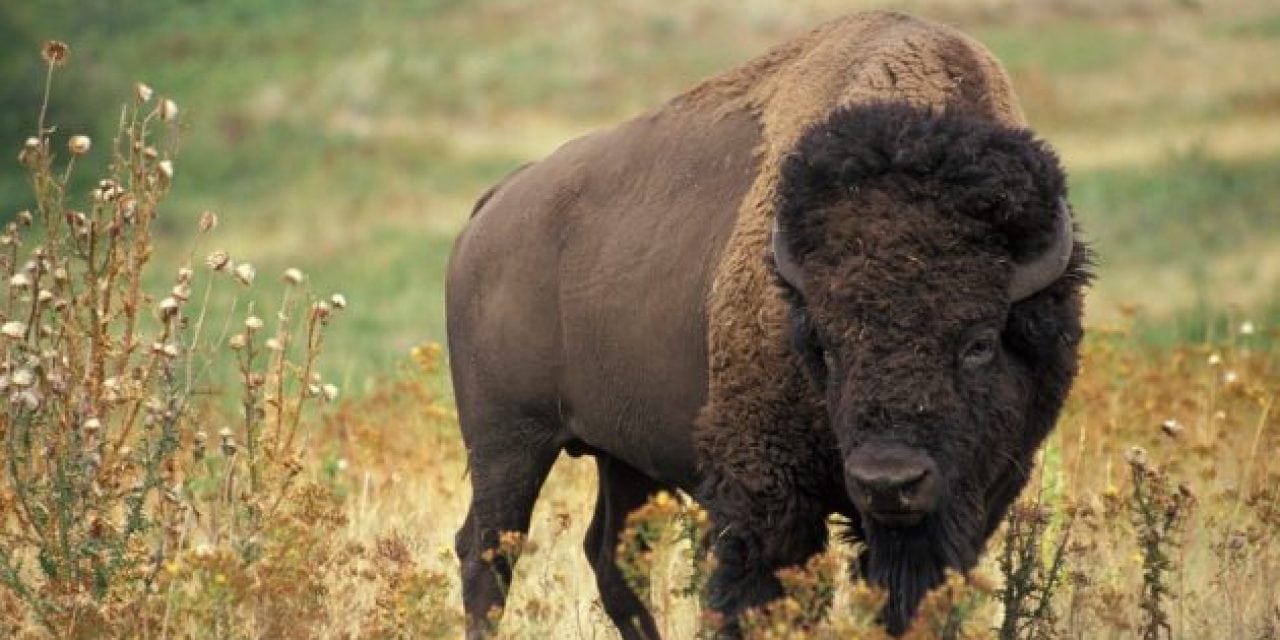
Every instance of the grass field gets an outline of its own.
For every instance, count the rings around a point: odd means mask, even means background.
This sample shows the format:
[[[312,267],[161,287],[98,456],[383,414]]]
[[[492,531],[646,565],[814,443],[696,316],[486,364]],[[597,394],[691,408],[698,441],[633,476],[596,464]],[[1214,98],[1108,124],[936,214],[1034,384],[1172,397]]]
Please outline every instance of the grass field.
[[[49,119],[59,125],[55,140],[84,131],[95,148],[81,160],[70,193],[86,194],[106,169],[108,144],[135,81],[144,81],[181,108],[181,144],[171,189],[155,224],[157,268],[145,282],[158,299],[189,249],[201,211],[217,211],[222,225],[202,240],[196,258],[217,247],[254,262],[263,281],[296,266],[313,291],[345,294],[351,308],[328,328],[320,371],[343,390],[343,400],[307,417],[304,478],[321,488],[273,529],[282,557],[238,565],[220,555],[176,555],[161,626],[124,623],[110,628],[144,637],[391,637],[456,636],[460,609],[450,545],[468,494],[444,368],[411,347],[443,341],[443,264],[475,196],[504,173],[587,131],[627,117],[824,19],[877,3],[779,0],[642,2],[397,0],[375,3],[228,0],[220,3],[50,0],[9,6],[0,33],[0,124],[15,150],[33,132],[44,78],[39,43],[52,37],[72,44],[70,62],[55,78]],[[1268,638],[1280,636],[1277,479],[1271,458],[1280,444],[1280,424],[1272,410],[1280,377],[1280,9],[1260,0],[1221,2],[1028,2],[921,0],[894,5],[956,24],[988,44],[1008,66],[1032,124],[1064,157],[1078,218],[1099,255],[1098,281],[1089,299],[1088,359],[1076,393],[1046,451],[1038,484],[1053,515],[1038,533],[1050,552],[1073,513],[1064,584],[1056,592],[1051,637],[1142,637],[1153,558],[1164,558],[1172,637]],[[519,569],[507,632],[513,637],[611,637],[579,546],[595,487],[589,461],[566,459],[555,469],[534,520],[533,551]],[[690,637],[698,623],[694,599],[669,594],[686,570],[676,544],[660,546],[654,592],[663,627],[675,638]],[[35,204],[20,166],[0,167],[0,221]],[[1162,533],[1143,523],[1143,504],[1167,505],[1181,483],[1195,496],[1194,507]],[[978,593],[967,613],[972,637],[1001,620],[995,596]],[[254,288],[245,294],[267,317],[279,295]],[[846,605],[820,636],[854,624],[856,605]],[[10,630],[37,628],[3,600]],[[1000,582],[1004,574],[993,552],[982,569]],[[1144,448],[1146,462],[1126,462],[1131,445]],[[837,598],[861,597],[844,583]]]

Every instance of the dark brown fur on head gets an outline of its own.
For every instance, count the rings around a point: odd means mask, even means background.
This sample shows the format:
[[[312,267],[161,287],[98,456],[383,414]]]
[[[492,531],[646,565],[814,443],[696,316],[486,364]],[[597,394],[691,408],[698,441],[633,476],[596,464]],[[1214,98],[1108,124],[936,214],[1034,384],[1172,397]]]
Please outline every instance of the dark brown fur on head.
[[[902,446],[927,453],[937,464],[942,486],[938,507],[919,525],[889,528],[865,516],[854,523],[855,534],[868,544],[858,569],[870,580],[891,591],[885,620],[892,632],[902,633],[924,593],[941,580],[945,568],[968,570],[1028,476],[1034,453],[1053,425],[1076,372],[1081,328],[1081,290],[1089,281],[1087,250],[1078,242],[1065,273],[1050,286],[1024,300],[1011,303],[1007,292],[1014,265],[1038,254],[1052,244],[1056,212],[1065,194],[1065,178],[1054,153],[1029,133],[965,114],[928,111],[902,104],[874,104],[841,109],[805,134],[783,166],[776,210],[787,253],[801,271],[802,283],[779,279],[792,310],[792,344],[825,400],[830,427],[844,457],[861,446]]]

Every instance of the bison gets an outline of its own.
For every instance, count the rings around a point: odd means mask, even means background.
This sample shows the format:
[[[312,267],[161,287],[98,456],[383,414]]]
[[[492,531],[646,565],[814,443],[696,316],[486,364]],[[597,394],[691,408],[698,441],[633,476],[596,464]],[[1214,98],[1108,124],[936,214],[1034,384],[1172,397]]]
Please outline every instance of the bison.
[[[545,159],[516,171],[481,197],[455,246],[448,269],[447,322],[453,380],[473,491],[469,511],[456,537],[469,637],[486,635],[503,605],[512,570],[510,554],[494,554],[502,531],[525,532],[542,482],[560,452],[596,458],[599,492],[584,546],[605,608],[624,638],[657,638],[655,621],[615,566],[615,547],[626,516],[659,490],[682,489],[710,513],[716,565],[706,599],[733,635],[740,612],[781,596],[776,570],[801,563],[828,545],[827,517],[839,513],[864,549],[850,570],[889,591],[883,619],[892,634],[905,631],[922,597],[949,569],[968,570],[1029,476],[1035,452],[1054,424],[1076,373],[1084,288],[1090,280],[1087,248],[1076,240],[1063,173],[1053,152],[1029,132],[1006,74],[985,47],[953,29],[893,12],[870,12],[832,21],[617,127],[570,141]]]

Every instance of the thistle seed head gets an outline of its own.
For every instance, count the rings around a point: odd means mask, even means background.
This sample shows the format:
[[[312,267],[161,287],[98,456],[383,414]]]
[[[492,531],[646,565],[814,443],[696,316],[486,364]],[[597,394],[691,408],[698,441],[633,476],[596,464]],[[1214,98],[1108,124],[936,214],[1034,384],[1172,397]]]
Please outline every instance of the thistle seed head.
[[[329,304],[324,301],[318,301],[313,304],[312,312],[315,317],[322,322],[326,322],[331,313],[331,308]]]
[[[26,333],[26,324],[17,320],[4,323],[0,330],[0,334],[13,339],[20,339],[24,337]]]
[[[1125,452],[1125,460],[1131,465],[1139,469],[1146,469],[1148,459],[1146,450],[1139,446],[1132,446]]]
[[[206,265],[211,269],[215,271],[220,271],[226,267],[230,261],[229,255],[226,251],[220,250],[215,250],[206,257]]]
[[[162,121],[169,122],[177,118],[179,112],[178,105],[171,99],[166,98],[161,101],[158,110],[159,116]]]
[[[35,378],[33,373],[30,369],[22,368],[13,373],[11,379],[12,384],[19,387],[28,387],[33,383]]]
[[[25,166],[33,164],[39,158],[41,150],[41,143],[39,139],[35,137],[28,137],[18,155],[18,159],[19,163]]]
[[[216,227],[218,223],[218,217],[215,212],[207,210],[201,213],[198,226],[200,232],[204,233],[210,231]]]
[[[69,48],[67,44],[63,42],[55,40],[49,40],[44,43],[41,53],[43,59],[48,65],[55,66],[59,66],[66,63],[69,56]]]
[[[68,148],[73,155],[80,156],[88,153],[91,147],[91,139],[85,135],[72,135],[68,141]]]
[[[163,299],[159,304],[158,310],[161,319],[166,321],[174,317],[177,313],[179,308],[179,304],[178,300],[171,296]]]
[[[256,269],[249,263],[241,263],[234,268],[233,275],[237,280],[246,286],[251,285],[256,275]]]
[[[166,184],[172,180],[174,172],[172,161],[166,159],[161,161],[157,165],[157,172],[163,184]]]

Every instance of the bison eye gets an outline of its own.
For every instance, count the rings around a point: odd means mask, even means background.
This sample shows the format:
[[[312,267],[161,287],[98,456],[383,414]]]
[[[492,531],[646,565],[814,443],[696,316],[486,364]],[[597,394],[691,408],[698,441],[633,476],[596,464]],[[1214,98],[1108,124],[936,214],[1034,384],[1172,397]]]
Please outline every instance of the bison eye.
[[[998,337],[995,331],[989,329],[983,331],[971,339],[964,348],[961,354],[961,363],[964,368],[971,369],[980,367],[992,361],[997,351]]]

